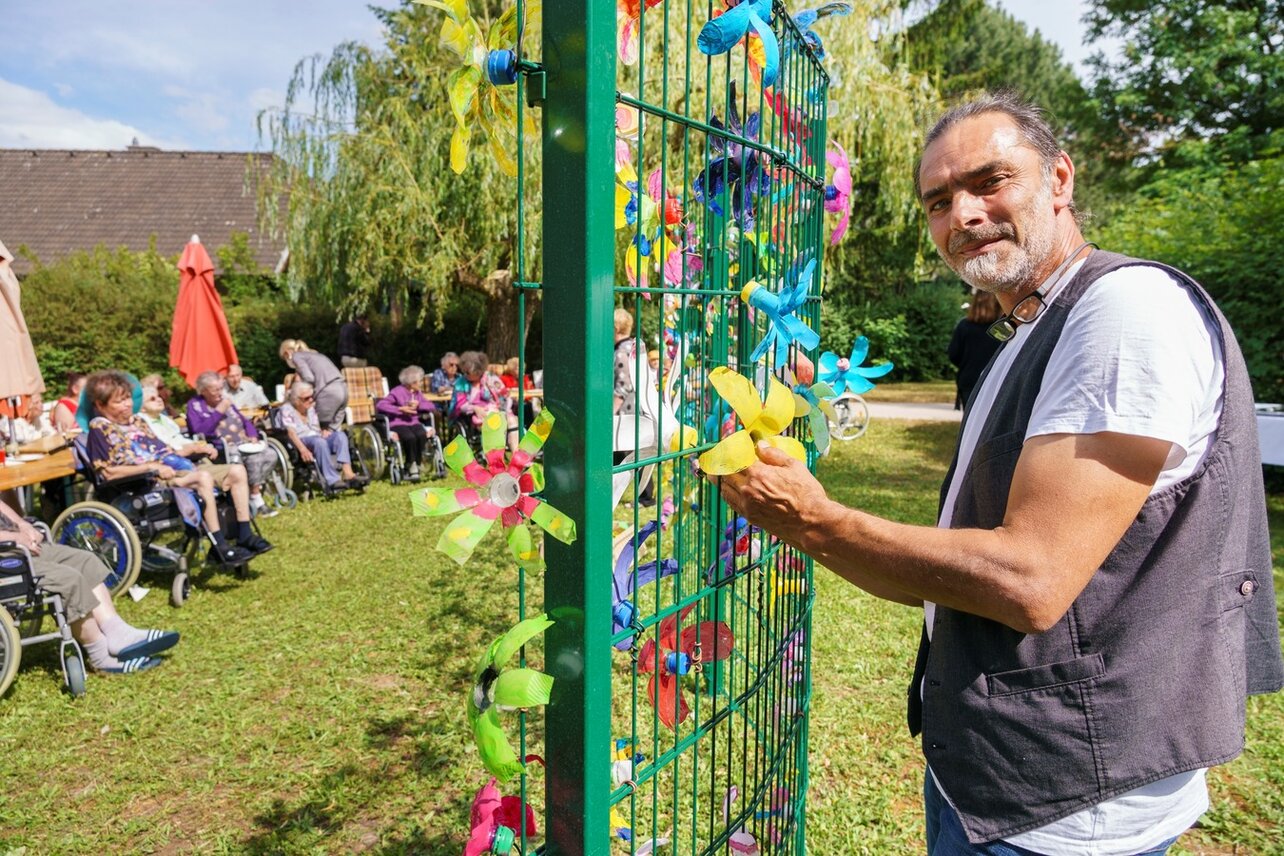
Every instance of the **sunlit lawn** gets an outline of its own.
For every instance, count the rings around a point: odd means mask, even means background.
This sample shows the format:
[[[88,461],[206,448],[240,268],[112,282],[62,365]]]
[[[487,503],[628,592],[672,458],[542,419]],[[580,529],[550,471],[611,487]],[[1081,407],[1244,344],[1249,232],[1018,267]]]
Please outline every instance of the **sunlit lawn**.
[[[365,497],[307,504],[264,525],[279,549],[258,561],[253,578],[206,577],[183,610],[169,608],[163,588],[121,608],[134,623],[178,628],[185,638],[169,664],[147,674],[115,679],[91,677],[88,695],[74,702],[59,691],[52,648],[29,650],[18,680],[0,703],[0,851],[42,854],[151,852],[459,854],[467,835],[469,804],[481,778],[462,710],[475,653],[516,615],[515,577],[495,544],[482,545],[476,562],[462,569],[431,551],[441,524],[410,518],[403,488],[377,484]],[[818,570],[808,851],[817,854],[921,853],[921,758],[904,725],[904,699],[922,613],[876,601]],[[909,522],[930,523],[956,425],[875,421],[864,438],[838,447],[821,471],[837,498]],[[1214,809],[1181,843],[1186,853],[1279,853],[1278,830],[1284,822],[1284,700],[1277,696],[1251,702],[1247,753],[1211,775]],[[1277,586],[1284,553],[1284,496],[1271,503]]]

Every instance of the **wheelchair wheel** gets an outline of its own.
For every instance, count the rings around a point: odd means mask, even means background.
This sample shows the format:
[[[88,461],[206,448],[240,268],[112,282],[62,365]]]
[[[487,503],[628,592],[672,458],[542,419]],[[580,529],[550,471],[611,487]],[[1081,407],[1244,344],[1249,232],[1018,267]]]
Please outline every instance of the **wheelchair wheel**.
[[[98,501],[88,501],[68,507],[56,520],[52,528],[53,540],[61,544],[94,552],[105,562],[109,570],[105,583],[112,594],[125,590],[136,582],[142,565],[142,547],[137,533],[124,514],[113,506]]]
[[[175,574],[171,587],[170,600],[171,605],[177,608],[183,606],[190,593],[190,580],[189,575],[185,572],[181,571]]]
[[[359,461],[363,463],[367,474],[372,481],[382,478],[387,468],[387,457],[383,440],[373,425],[368,423],[349,427],[349,436],[355,464]]]
[[[838,420],[829,422],[832,439],[845,441],[856,439],[865,433],[869,423],[869,407],[861,396],[849,392],[833,400],[832,405]]]
[[[294,470],[287,450],[282,442],[273,437],[267,437],[265,441],[267,447],[275,453],[278,459],[278,465],[279,475],[285,488],[289,489],[293,488]]]
[[[63,663],[64,675],[64,686],[73,698],[83,696],[86,690],[86,672],[82,653],[78,645],[73,644],[66,647],[65,651],[70,652],[70,656],[66,656]]]
[[[20,636],[12,617],[6,608],[0,606],[0,697],[8,689],[16,674],[21,659],[22,649]]]

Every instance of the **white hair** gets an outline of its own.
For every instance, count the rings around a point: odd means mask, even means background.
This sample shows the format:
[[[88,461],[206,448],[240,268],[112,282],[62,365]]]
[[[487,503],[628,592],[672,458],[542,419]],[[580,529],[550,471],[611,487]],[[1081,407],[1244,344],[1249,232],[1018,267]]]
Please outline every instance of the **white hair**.
[[[288,392],[288,398],[291,403],[297,403],[300,394],[306,392],[313,392],[315,387],[311,384],[303,381],[296,381],[290,388]]]

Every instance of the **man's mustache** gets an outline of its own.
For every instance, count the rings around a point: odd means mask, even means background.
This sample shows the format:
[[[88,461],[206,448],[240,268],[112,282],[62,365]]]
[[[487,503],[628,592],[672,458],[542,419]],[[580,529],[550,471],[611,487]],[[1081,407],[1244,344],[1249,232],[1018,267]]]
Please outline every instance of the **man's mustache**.
[[[949,253],[958,253],[969,247],[1004,238],[1015,240],[1015,228],[1010,224],[994,224],[956,233],[950,237],[948,244]]]

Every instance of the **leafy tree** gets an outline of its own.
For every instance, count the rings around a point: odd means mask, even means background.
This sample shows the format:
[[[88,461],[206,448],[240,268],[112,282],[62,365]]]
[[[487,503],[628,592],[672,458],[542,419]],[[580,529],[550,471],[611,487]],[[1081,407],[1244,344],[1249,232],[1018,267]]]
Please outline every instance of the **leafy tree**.
[[[442,84],[458,61],[436,41],[443,13],[407,3],[395,10],[372,9],[385,27],[385,43],[377,49],[351,42],[338,46],[327,60],[317,56],[299,63],[288,88],[285,111],[260,115],[260,126],[277,156],[277,166],[261,189],[261,215],[270,228],[285,235],[291,254],[288,281],[293,294],[321,298],[348,310],[388,306],[395,322],[409,314],[440,326],[458,288],[472,290],[486,299],[488,324],[487,350],[498,359],[518,352],[517,289],[512,288],[517,230],[516,184],[480,149],[460,176],[450,172],[450,139],[456,124]],[[498,0],[471,1],[484,27],[501,12]],[[538,231],[526,231],[526,259],[536,259]],[[538,152],[527,150],[526,174],[538,174]],[[528,187],[527,198],[538,204],[537,187]],[[527,300],[528,321],[538,303]]]
[[[1156,180],[1147,185],[1129,205],[1091,237],[1104,247],[1140,257],[1158,259],[1183,269],[1207,288],[1235,328],[1259,399],[1277,401],[1284,398],[1284,369],[1279,358],[1284,352],[1284,320],[1274,309],[1279,303],[1279,276],[1284,267],[1284,246],[1277,237],[1284,232],[1284,207],[1278,199],[1284,185],[1284,157],[1277,156],[1237,165],[1214,163],[1186,169],[1163,171]]]
[[[1242,150],[1246,143],[1251,149],[1281,129],[1284,118],[1284,3],[1279,0],[1232,0],[1216,3],[1194,0],[1093,0],[1085,17],[1089,39],[1108,37],[1124,41],[1121,58],[1114,62],[1100,52],[1090,60],[1095,72],[1095,91],[1110,119],[1135,139],[1142,151],[1159,154],[1179,141],[1203,138],[1219,139]]]

